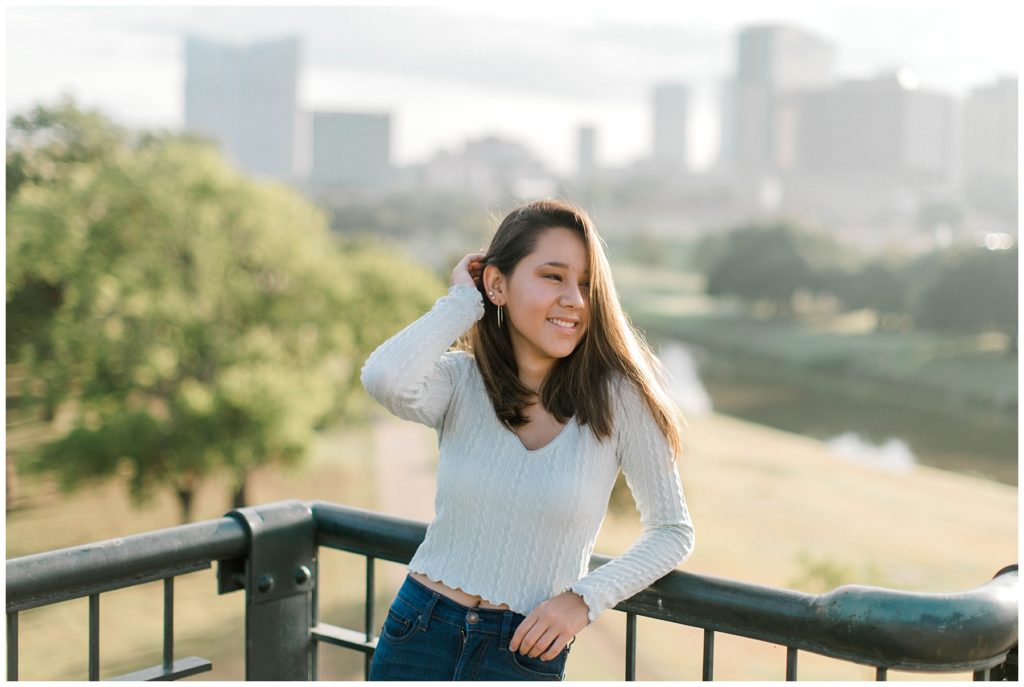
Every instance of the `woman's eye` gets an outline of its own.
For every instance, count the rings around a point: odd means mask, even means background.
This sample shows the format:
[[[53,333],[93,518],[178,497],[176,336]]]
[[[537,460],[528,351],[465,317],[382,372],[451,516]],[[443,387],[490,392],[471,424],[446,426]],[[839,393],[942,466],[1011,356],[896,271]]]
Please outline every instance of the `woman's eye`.
[[[546,274],[544,278],[550,278],[559,281],[563,280],[562,276],[557,274]],[[589,289],[590,285],[589,281],[585,282],[582,282],[579,284],[582,289]]]

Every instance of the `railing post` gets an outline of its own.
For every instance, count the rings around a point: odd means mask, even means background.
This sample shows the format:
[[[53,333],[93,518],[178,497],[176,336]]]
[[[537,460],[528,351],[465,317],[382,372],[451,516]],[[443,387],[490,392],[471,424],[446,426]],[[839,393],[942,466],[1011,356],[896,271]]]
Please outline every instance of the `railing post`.
[[[313,675],[312,604],[312,591],[316,583],[312,573],[315,569],[315,522],[310,508],[297,500],[256,507],[236,509],[227,514],[243,523],[249,534],[249,554],[245,562],[243,579],[246,593],[246,680],[310,680]]]
[[[18,660],[19,656],[18,643],[18,612],[7,612],[7,681],[18,681]]]

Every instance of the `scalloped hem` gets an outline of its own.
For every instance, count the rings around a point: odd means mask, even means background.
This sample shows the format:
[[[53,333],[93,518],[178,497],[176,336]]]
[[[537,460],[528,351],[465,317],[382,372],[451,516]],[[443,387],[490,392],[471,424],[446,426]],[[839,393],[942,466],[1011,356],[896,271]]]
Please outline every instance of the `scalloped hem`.
[[[415,569],[408,567],[409,572],[415,572],[424,575],[429,579],[434,582],[440,583],[452,588],[460,590],[467,594],[479,597],[482,599],[484,598],[482,594],[472,591],[461,585],[454,586],[450,583],[435,577],[425,570]],[[496,602],[491,599],[487,599],[488,602],[493,604],[504,603],[509,606],[509,610],[525,616],[529,612],[524,612],[513,607],[512,603],[505,601]],[[505,609],[490,609],[486,608],[482,610],[495,610],[502,611]]]
[[[592,599],[587,597],[593,593],[585,589],[581,591],[577,591],[574,587],[576,583],[574,583],[567,588],[567,591],[571,591],[581,597],[588,608],[588,627],[592,624],[599,614],[600,613],[595,614],[594,611],[595,605]]]

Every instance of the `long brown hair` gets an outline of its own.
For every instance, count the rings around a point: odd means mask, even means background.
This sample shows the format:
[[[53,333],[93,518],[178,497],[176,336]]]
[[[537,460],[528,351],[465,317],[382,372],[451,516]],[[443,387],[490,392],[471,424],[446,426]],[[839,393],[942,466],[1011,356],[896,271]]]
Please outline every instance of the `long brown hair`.
[[[614,372],[619,371],[646,401],[658,425],[668,440],[674,457],[682,454],[682,439],[678,422],[686,420],[666,392],[660,364],[654,356],[641,333],[634,329],[621,307],[605,252],[605,245],[585,211],[576,205],[560,200],[540,200],[518,207],[504,218],[494,235],[483,262],[497,267],[501,273],[510,277],[521,260],[533,252],[542,233],[553,228],[566,228],[578,234],[586,249],[590,279],[588,292],[589,324],[584,336],[571,354],[556,361],[540,389],[540,403],[562,424],[575,415],[580,426],[589,424],[596,437],[602,441],[612,436],[613,420],[609,385]],[[507,325],[498,328],[496,306],[484,296],[485,314],[455,345],[473,354],[499,419],[511,429],[530,422],[522,411],[532,393],[519,380],[517,366]],[[484,293],[482,278],[478,287]]]

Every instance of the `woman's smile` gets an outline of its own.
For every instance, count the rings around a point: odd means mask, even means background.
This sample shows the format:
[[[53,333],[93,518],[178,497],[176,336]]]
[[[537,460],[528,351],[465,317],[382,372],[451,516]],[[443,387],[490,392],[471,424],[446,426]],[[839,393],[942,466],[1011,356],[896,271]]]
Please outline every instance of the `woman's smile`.
[[[572,332],[576,329],[577,323],[573,321],[558,319],[549,318],[548,321],[560,329],[568,332]]]
[[[524,257],[508,280],[506,291],[507,324],[520,371],[529,370],[542,378],[557,359],[570,355],[585,335],[589,318],[589,275],[587,249],[575,231],[560,227],[552,227],[541,234],[532,253]]]

